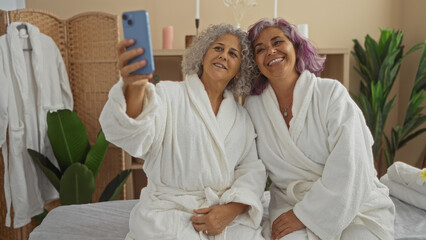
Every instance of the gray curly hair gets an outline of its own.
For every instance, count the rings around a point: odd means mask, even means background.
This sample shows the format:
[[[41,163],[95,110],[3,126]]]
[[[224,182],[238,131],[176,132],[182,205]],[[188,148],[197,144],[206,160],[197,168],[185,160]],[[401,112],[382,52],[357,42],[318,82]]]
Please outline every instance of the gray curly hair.
[[[225,34],[231,34],[235,36],[240,40],[242,51],[242,59],[239,73],[229,82],[226,88],[232,92],[234,96],[240,96],[249,94],[252,88],[255,68],[255,64],[250,41],[248,40],[247,33],[229,24],[219,24],[217,25],[211,25],[206,29],[196,38],[191,46],[187,49],[185,51],[182,62],[182,71],[184,75],[197,74],[200,78],[203,72],[202,63],[205,55],[209,47],[216,39]]]

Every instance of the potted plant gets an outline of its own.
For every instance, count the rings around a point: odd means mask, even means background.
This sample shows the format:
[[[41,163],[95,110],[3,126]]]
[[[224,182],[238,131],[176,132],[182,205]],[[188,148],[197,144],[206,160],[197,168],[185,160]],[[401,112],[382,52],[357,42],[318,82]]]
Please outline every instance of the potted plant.
[[[358,65],[355,69],[361,78],[361,84],[359,96],[353,96],[363,113],[374,139],[373,152],[375,161],[378,162],[382,152],[384,156],[388,167],[393,163],[396,150],[403,146],[409,141],[424,132],[426,128],[417,129],[426,121],[426,117],[422,110],[421,105],[425,97],[424,92],[426,85],[426,43],[415,44],[405,55],[403,54],[404,46],[402,45],[403,33],[399,31],[385,29],[381,31],[379,42],[377,42],[368,35],[365,38],[365,50],[357,40],[353,40],[355,49],[351,52],[355,59]],[[388,99],[389,95],[399,71],[401,63],[406,56],[422,47],[422,52],[419,66],[417,72],[404,121],[402,126],[397,125],[392,130],[390,138],[384,134],[384,130],[388,116],[394,104],[395,96]],[[383,137],[386,141],[383,145]]]
[[[92,147],[90,146],[86,129],[75,112],[68,110],[57,110],[59,111],[47,113],[47,123],[48,127],[47,134],[59,166],[58,168],[45,156],[34,150],[28,149],[29,154],[33,160],[45,174],[54,187],[59,193],[59,197],[61,205],[79,204],[90,203],[95,189],[95,180],[110,143],[106,140],[102,129],[99,133],[96,141]],[[116,200],[131,172],[131,170],[124,170],[113,179],[106,187],[99,199],[100,203],[102,201]],[[46,209],[43,214],[38,217],[42,219],[47,213]]]

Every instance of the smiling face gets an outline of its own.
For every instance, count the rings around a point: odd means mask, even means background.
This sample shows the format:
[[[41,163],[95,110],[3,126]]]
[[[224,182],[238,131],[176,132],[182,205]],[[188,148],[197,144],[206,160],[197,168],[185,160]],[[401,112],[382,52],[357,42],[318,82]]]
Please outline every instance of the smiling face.
[[[226,86],[231,79],[239,72],[241,64],[241,47],[240,40],[235,35],[229,34],[224,34],[214,41],[208,48],[203,60],[203,72],[201,77],[202,81],[223,81]]]
[[[287,78],[295,78],[298,74],[295,67],[296,61],[296,50],[294,46],[281,29],[276,27],[269,27],[262,30],[257,39],[253,44],[254,48],[255,60],[261,73],[271,81]]]

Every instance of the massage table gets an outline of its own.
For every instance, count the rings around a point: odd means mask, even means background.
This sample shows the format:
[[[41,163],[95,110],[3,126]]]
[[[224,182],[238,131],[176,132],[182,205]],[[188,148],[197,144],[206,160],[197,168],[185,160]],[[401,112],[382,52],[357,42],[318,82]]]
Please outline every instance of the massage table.
[[[113,240],[120,240],[124,239],[129,229],[129,218],[130,212],[133,207],[139,200],[119,200],[115,201],[77,205],[60,206],[52,210],[38,227],[36,227],[30,235],[29,240]],[[404,202],[396,198],[391,197],[396,207],[395,230],[395,240],[415,240],[426,239],[426,211],[415,207]],[[263,202],[265,211],[263,219],[268,217],[267,207],[270,199],[269,192],[265,192]]]

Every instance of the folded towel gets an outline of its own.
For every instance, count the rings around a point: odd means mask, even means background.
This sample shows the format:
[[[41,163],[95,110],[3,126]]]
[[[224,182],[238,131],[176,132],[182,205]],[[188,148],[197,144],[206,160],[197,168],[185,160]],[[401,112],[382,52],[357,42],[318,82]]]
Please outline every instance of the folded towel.
[[[380,178],[381,182],[386,185],[389,189],[390,195],[391,195],[401,200],[419,208],[426,210],[426,194],[423,194],[395,181],[391,180],[387,173]]]
[[[395,162],[388,168],[387,172],[389,179],[402,185],[412,189],[422,194],[426,194],[426,184],[424,180],[420,174],[425,171],[409,165],[403,162]]]

